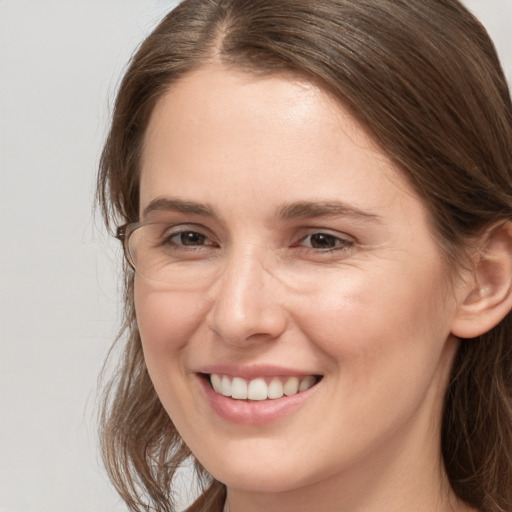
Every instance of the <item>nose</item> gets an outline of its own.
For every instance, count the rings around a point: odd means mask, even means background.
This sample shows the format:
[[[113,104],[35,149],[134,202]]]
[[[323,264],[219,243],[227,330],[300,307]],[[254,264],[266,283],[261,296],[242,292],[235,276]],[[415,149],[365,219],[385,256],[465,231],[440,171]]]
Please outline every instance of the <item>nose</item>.
[[[285,310],[280,304],[280,295],[282,295],[278,281],[270,271],[266,268],[262,257],[258,257],[255,250],[247,250],[240,254],[232,254],[224,263],[221,274],[210,290],[209,297],[212,305],[207,316],[207,322],[210,329],[225,342],[234,345],[246,345],[250,342],[273,340],[279,337],[286,328],[287,318]]]

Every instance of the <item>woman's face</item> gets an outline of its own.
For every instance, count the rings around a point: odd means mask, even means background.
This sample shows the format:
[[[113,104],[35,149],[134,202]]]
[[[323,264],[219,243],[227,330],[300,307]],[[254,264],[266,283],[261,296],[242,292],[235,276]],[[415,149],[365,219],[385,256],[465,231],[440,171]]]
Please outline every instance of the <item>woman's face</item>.
[[[209,471],[228,486],[248,491],[279,492],[333,483],[355,489],[363,481],[402,478],[440,471],[439,436],[442,401],[457,343],[449,333],[458,304],[440,251],[433,238],[424,206],[384,154],[349,113],[318,87],[286,77],[263,78],[212,66],[195,71],[179,81],[157,104],[146,133],[141,176],[141,221],[165,223],[165,244],[159,266],[165,281],[153,281],[137,272],[135,282],[136,312],[147,365],[159,397],[187,445]]]

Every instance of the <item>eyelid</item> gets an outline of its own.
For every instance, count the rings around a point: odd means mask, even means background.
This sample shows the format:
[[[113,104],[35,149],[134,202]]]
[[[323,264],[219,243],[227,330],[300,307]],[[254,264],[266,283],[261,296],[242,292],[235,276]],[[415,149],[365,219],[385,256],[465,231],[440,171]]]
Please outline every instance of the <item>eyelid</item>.
[[[308,227],[300,230],[301,234],[298,238],[299,240],[303,240],[316,234],[322,234],[330,236],[349,242],[356,243],[357,239],[353,236],[348,234],[348,233],[332,229],[319,227]]]
[[[161,222],[151,223],[154,224],[161,224],[164,228],[163,233],[171,233],[173,232],[177,233],[185,231],[190,231],[197,232],[211,238],[212,234],[211,230],[202,224],[191,222],[181,222],[173,223]]]

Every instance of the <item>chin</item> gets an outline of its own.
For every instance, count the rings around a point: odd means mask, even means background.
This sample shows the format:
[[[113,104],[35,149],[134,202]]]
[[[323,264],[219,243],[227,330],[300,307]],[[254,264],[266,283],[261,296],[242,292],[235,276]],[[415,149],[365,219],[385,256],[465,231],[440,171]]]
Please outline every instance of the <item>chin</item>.
[[[272,459],[259,456],[243,457],[239,456],[235,457],[217,457],[212,465],[204,464],[204,466],[214,478],[229,487],[247,492],[268,493],[282,493],[295,490],[313,483],[321,478],[321,476],[314,477],[312,470],[304,461],[284,461],[281,457],[279,462],[277,457]]]
[[[276,471],[274,467],[270,472],[268,466],[260,469],[248,469],[246,472],[221,470],[218,475],[212,475],[218,480],[230,488],[241,490],[248,492],[255,492],[264,494],[283,493],[295,490],[308,484],[307,480],[304,481],[290,469],[285,469],[282,471]]]

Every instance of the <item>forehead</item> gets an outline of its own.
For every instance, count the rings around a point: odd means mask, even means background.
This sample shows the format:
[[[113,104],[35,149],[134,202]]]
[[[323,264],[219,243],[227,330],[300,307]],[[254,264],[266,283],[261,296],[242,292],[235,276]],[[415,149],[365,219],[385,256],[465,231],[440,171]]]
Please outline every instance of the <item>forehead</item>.
[[[284,193],[289,201],[313,200],[317,197],[322,200],[349,200],[353,203],[361,202],[367,205],[384,206],[396,196],[403,194],[414,195],[384,152],[380,150],[358,121],[337,101],[319,86],[293,76],[273,76],[261,77],[216,66],[211,66],[194,71],[177,82],[158,102],[152,114],[146,135],[142,161],[141,184],[141,209],[157,196],[170,195],[201,201],[220,200],[227,193],[249,191],[270,202],[282,201]],[[387,182],[386,188],[391,194],[386,195],[379,181]]]
[[[348,117],[343,115],[340,107],[333,98],[316,85],[292,75],[280,75],[258,76],[254,74],[225,68],[220,65],[210,65],[191,72],[177,81],[157,103],[153,111],[146,133],[146,139],[156,139],[163,130],[170,130],[171,126],[177,131],[172,135],[187,137],[192,132],[199,133],[206,123],[213,123],[224,129],[211,136],[224,134],[239,135],[228,132],[238,121],[244,123],[247,131],[251,130],[256,141],[259,132],[279,129],[280,135],[287,138],[292,130],[298,135],[298,129],[302,121],[307,121],[307,125],[302,124],[303,131],[307,130],[311,133],[321,126],[325,128],[334,121],[337,129],[347,123]]]

